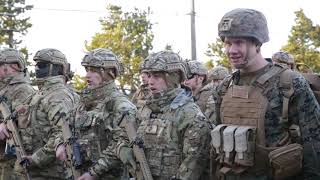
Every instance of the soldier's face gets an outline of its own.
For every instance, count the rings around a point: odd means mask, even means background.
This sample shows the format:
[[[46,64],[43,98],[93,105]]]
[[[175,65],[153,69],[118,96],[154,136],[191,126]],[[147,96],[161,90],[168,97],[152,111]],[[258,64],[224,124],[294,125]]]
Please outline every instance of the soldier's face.
[[[0,64],[0,77],[1,79],[6,77],[9,76],[17,74],[17,69],[20,67],[16,64]]]
[[[146,73],[142,73],[141,76],[142,84],[145,84],[143,85],[148,84],[148,74]]]
[[[165,77],[163,73],[155,72],[150,72],[152,73],[148,73],[148,85],[150,89],[152,94],[155,94],[167,89],[168,89],[168,87],[164,77]]]
[[[100,85],[103,81],[103,80],[99,72],[95,71],[94,68],[86,67],[86,79],[88,84],[88,88],[91,89],[96,87]]]
[[[194,91],[199,88],[201,88],[202,84],[203,78],[202,76],[194,75],[193,76],[193,77],[188,79],[184,81],[184,85],[185,85],[191,89],[193,91]]]
[[[253,62],[254,58],[257,54],[257,45],[253,42],[244,38],[234,38],[226,37],[224,43],[226,54],[229,59],[229,61],[233,67],[237,69],[241,69],[245,68],[251,64]]]

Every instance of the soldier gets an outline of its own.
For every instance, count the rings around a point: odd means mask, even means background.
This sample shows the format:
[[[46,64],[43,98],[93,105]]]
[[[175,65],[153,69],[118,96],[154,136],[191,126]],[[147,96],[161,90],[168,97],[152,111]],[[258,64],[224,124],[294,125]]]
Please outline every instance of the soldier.
[[[58,50],[49,48],[40,50],[36,53],[33,59],[36,63],[35,76],[36,74],[36,83],[38,84],[39,90],[32,98],[30,102],[26,103],[29,106],[22,106],[18,111],[22,112],[24,108],[29,114],[28,118],[24,125],[19,127],[24,147],[28,156],[24,157],[30,161],[29,173],[33,179],[37,179],[41,180],[48,179],[64,179],[65,177],[64,170],[60,162],[55,160],[55,151],[59,152],[65,150],[58,147],[59,144],[63,143],[61,128],[59,128],[58,123],[62,114],[69,112],[77,102],[77,99],[66,85],[66,81],[68,80],[70,67],[64,54]],[[16,161],[14,179],[24,179],[25,175],[20,166]]]
[[[144,105],[146,100],[151,94],[151,92],[148,86],[148,78],[147,73],[141,73],[140,75],[142,82],[142,83],[139,88],[134,94],[132,98],[132,101],[137,107],[139,109]]]
[[[294,70],[295,65],[293,56],[290,54],[286,52],[280,51],[272,55],[272,61],[277,64],[284,65],[288,66],[289,69]]]
[[[208,79],[208,83],[210,83],[214,86],[212,87],[217,87],[220,82],[226,77],[230,74],[229,73],[228,69],[222,66],[216,66],[218,67],[214,67],[210,72],[209,70]]]
[[[138,136],[143,139],[146,157],[150,167],[152,176],[154,180],[182,179],[190,179],[197,180],[202,173],[203,168],[206,164],[205,158],[206,154],[206,142],[208,142],[208,128],[203,114],[197,105],[193,101],[191,96],[187,94],[185,90],[180,88],[180,84],[186,79],[186,68],[185,63],[178,54],[168,51],[163,51],[152,54],[146,58],[143,65],[142,72],[147,73],[149,78],[148,83],[152,96],[147,100],[146,105],[139,109],[138,118],[141,122],[137,130]]]
[[[217,93],[216,88],[220,83],[225,78],[229,75],[229,72],[227,68],[220,66],[216,66],[218,67],[214,67],[209,73],[207,83],[208,83],[205,87],[205,88],[210,89],[211,93],[207,100],[206,107],[204,113],[207,118],[209,122],[216,124],[217,114],[216,104],[218,101],[219,96],[217,95],[212,95]]]
[[[122,94],[118,90],[115,83],[115,78],[119,76],[122,70],[122,67],[116,55],[108,49],[99,48],[91,51],[85,55],[81,64],[85,67],[87,73],[86,78],[89,86],[81,93],[81,101],[70,116],[75,120],[69,119],[69,121],[75,123],[70,125],[75,127],[76,136],[80,145],[82,159],[84,160],[80,170],[82,175],[78,180],[101,179],[120,179],[124,170],[124,167],[115,152],[119,151],[121,155],[128,154],[132,155],[132,149],[128,147],[127,138],[124,130],[119,127],[119,123],[125,114],[133,121],[135,121],[136,107]],[[66,160],[62,158],[61,160]]]
[[[0,78],[3,85],[0,91],[0,96],[7,98],[7,104],[11,107],[9,107],[12,113],[18,106],[26,101],[34,92],[31,82],[28,75],[26,67],[27,63],[26,60],[21,52],[17,50],[9,48],[0,51]],[[5,139],[10,138],[4,119],[1,118],[0,131],[0,137],[1,141],[0,152],[0,180],[9,180],[13,172],[13,168],[15,160],[14,154],[9,154],[5,152],[5,147],[6,144]]]
[[[224,43],[227,55],[231,64],[237,71],[219,85],[218,92],[222,97],[222,101],[220,105],[220,114],[219,125],[214,128],[211,133],[212,139],[212,145],[219,159],[216,176],[221,179],[319,179],[319,172],[320,122],[320,108],[307,82],[299,73],[292,71],[288,67],[269,63],[261,56],[261,45],[269,40],[267,22],[265,17],[261,12],[251,9],[234,9],[224,15],[218,26],[219,35]]]
[[[206,85],[207,77],[207,70],[203,65],[202,63],[195,60],[191,60],[193,61],[187,61],[188,74],[189,78],[184,81],[184,85],[185,85],[191,89],[195,103],[199,106],[202,112],[205,112],[208,98],[211,94],[211,90],[209,86],[204,86]]]

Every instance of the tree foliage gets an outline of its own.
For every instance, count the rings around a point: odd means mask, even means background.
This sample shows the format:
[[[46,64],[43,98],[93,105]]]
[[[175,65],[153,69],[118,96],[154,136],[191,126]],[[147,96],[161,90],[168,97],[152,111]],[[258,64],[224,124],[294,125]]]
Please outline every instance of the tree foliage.
[[[287,44],[282,47],[282,50],[287,52],[293,55],[296,63],[300,63],[305,64],[310,67],[316,72],[320,72],[320,25],[313,25],[313,23],[304,13],[302,9],[299,10],[295,12],[296,17],[295,20],[295,25],[291,29],[291,33],[288,38]]]
[[[223,66],[229,69],[231,69],[231,66],[225,53],[224,46],[224,44],[220,38],[217,38],[215,43],[208,44],[208,49],[206,53],[205,53],[211,60],[209,61],[213,61],[211,63],[207,62],[206,63],[208,67],[209,67],[216,63],[216,64],[220,66]],[[215,63],[213,63],[214,61]]]
[[[31,27],[32,25],[30,22],[30,17],[24,17],[23,14],[28,10],[30,10],[34,7],[31,5],[25,5],[25,0],[0,0],[0,45],[8,45],[9,47],[16,48],[16,45],[20,44],[22,42],[17,37],[20,33],[20,35],[24,35],[27,33],[27,29]]]
[[[125,94],[126,93],[128,88],[130,93],[135,92],[140,83],[139,74],[139,68],[140,62],[148,56],[150,50],[153,48],[152,43],[154,35],[151,30],[152,28],[152,23],[148,19],[149,11],[140,10],[136,8],[131,12],[123,12],[121,7],[113,5],[107,5],[108,16],[100,20],[102,27],[102,32],[96,33],[91,42],[86,44],[86,49],[91,50],[97,48],[107,48],[111,50],[118,56],[120,60],[124,65],[124,74],[118,79],[120,83],[120,87]]]

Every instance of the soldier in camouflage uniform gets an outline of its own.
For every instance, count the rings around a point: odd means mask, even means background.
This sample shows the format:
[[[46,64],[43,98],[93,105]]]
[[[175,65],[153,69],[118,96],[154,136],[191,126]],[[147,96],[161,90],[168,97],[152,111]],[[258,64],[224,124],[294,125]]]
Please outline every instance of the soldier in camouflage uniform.
[[[210,86],[204,86],[206,85],[207,77],[207,70],[202,63],[195,60],[190,60],[192,61],[187,61],[188,75],[189,76],[184,82],[184,84],[192,90],[193,97],[195,102],[200,108],[202,112],[205,112],[206,110],[207,105],[207,101],[210,95],[211,95],[211,91]]]
[[[2,85],[0,92],[0,96],[3,96],[7,98],[7,103],[12,112],[20,105],[26,101],[34,93],[34,89],[32,88],[28,73],[26,67],[27,63],[23,55],[19,50],[11,49],[5,49],[0,51],[0,77]],[[5,123],[1,117],[0,132],[1,145],[0,148],[0,180],[9,180],[11,175],[13,171],[14,163],[16,159],[12,153],[11,156],[5,152],[5,147],[6,143],[5,139],[9,137],[9,134]]]
[[[251,9],[234,9],[223,16],[218,27],[219,35],[224,43],[229,61],[237,71],[223,81],[218,88],[218,94],[222,96],[222,100],[220,104],[220,115],[219,124],[211,132],[212,139],[211,143],[219,159],[216,175],[219,179],[244,179],[248,180],[259,179],[320,179],[319,165],[320,145],[320,108],[306,80],[298,73],[291,70],[286,66],[274,65],[265,60],[261,54],[261,45],[269,40],[267,22],[265,17],[261,12]]]
[[[185,63],[178,54],[167,51],[163,51],[152,54],[145,60],[141,71],[148,73],[149,78],[148,82],[152,95],[147,101],[145,106],[140,109],[138,114],[138,118],[141,122],[137,130],[138,136],[142,138],[144,142],[144,149],[151,171],[154,180],[182,179],[197,180],[200,176],[206,163],[205,159],[206,153],[206,143],[208,143],[208,128],[203,114],[197,105],[193,101],[191,96],[184,89],[180,88],[180,84],[186,79],[186,68]]]
[[[206,89],[210,89],[211,93],[209,97],[207,99],[206,108],[204,112],[204,113],[207,118],[209,122],[217,124],[216,123],[217,115],[216,104],[218,100],[215,98],[220,97],[216,95],[212,95],[217,93],[216,88],[223,79],[229,75],[229,72],[227,68],[220,66],[216,66],[218,67],[214,67],[208,74],[208,78],[207,83],[208,83],[205,87]]]
[[[58,50],[54,49],[42,49],[37,52],[33,58],[36,63],[36,67],[35,71],[37,85],[38,83],[39,90],[27,104],[28,106],[21,107],[19,111],[22,112],[25,108],[29,114],[27,119],[23,125],[19,125],[22,140],[25,150],[28,155],[25,159],[28,159],[31,165],[28,169],[32,179],[41,180],[52,180],[63,179],[65,178],[64,169],[60,162],[55,159],[55,153],[62,150],[56,147],[63,142],[61,128],[57,125],[61,117],[61,114],[71,111],[77,102],[77,97],[73,96],[75,95],[66,85],[70,68],[65,55]],[[16,161],[15,172],[13,179],[24,179],[24,172]]]
[[[151,92],[148,86],[148,78],[147,73],[141,73],[140,78],[141,76],[142,83],[139,87],[138,89],[134,94],[132,98],[132,101],[136,106],[139,109],[144,105],[146,100],[151,94]]]
[[[86,68],[86,78],[89,86],[81,93],[81,98],[80,103],[76,108],[71,115],[75,120],[69,119],[69,122],[75,123],[70,125],[75,127],[76,136],[81,148],[81,154],[84,161],[80,169],[82,176],[77,180],[102,179],[120,179],[123,174],[124,168],[116,152],[119,152],[132,154],[132,150],[128,146],[128,140],[126,134],[123,129],[118,126],[120,121],[124,115],[135,122],[136,108],[117,88],[115,82],[115,78],[119,76],[122,70],[122,67],[116,55],[108,49],[99,48],[91,51],[86,54],[81,64]]]
[[[294,61],[294,57],[290,54],[286,52],[279,51],[279,52],[274,53],[272,57],[272,61],[276,64],[285,65],[289,67],[287,68],[294,70],[295,65]]]

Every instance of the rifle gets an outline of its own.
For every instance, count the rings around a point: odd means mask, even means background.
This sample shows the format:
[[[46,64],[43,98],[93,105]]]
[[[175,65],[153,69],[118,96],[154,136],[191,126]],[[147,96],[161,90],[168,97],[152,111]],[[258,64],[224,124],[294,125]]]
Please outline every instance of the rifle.
[[[7,140],[7,142],[10,146],[14,148],[15,154],[19,163],[23,168],[25,172],[27,180],[31,180],[32,179],[27,169],[30,164],[29,160],[22,158],[26,156],[28,156],[27,155],[23,147],[23,146],[19,133],[17,126],[17,114],[16,112],[12,113],[11,112],[6,102],[6,97],[2,96],[0,96],[0,110],[6,123],[7,128],[9,131],[11,137]]]
[[[143,147],[143,140],[137,136],[135,125],[132,121],[128,120],[127,117],[129,113],[128,112],[124,112],[126,113],[123,113],[122,117],[119,123],[120,127],[124,127],[127,134],[131,143],[132,145],[133,143],[133,149],[134,155],[136,158],[138,160],[141,171],[138,171],[137,174],[138,179],[140,180],[144,179],[145,180],[153,180],[153,179],[150,168],[146,159],[145,152],[144,154]],[[141,173],[142,170],[142,175]]]
[[[66,120],[66,115],[65,113],[61,113],[60,116],[60,121],[62,124],[62,130],[64,141],[66,145],[67,157],[67,162],[66,160],[68,175],[68,179],[76,179],[81,176],[80,168],[81,168],[83,161],[82,163],[82,159],[80,149],[80,145],[77,141],[77,137],[75,135],[75,131],[71,131],[69,123]]]

